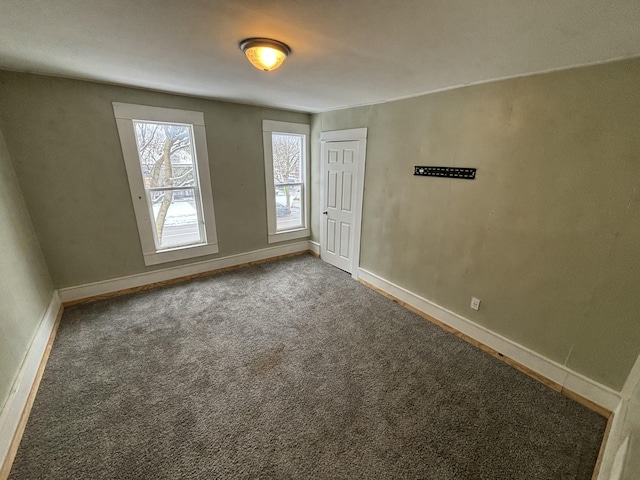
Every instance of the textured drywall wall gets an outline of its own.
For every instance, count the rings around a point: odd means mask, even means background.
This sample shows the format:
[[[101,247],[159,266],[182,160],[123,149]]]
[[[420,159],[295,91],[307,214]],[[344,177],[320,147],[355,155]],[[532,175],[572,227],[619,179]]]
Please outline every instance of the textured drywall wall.
[[[0,72],[0,121],[30,213],[56,287],[61,288],[133,274],[178,264],[184,264],[268,247],[262,132],[262,119],[308,123],[310,115],[80,81],[11,72]],[[204,112],[220,254],[150,267],[144,265],[120,144],[112,107],[114,101]]]
[[[322,131],[368,127],[368,137],[360,266],[598,381],[619,390],[640,351],[640,189],[640,59],[473,86],[384,104],[342,110],[314,115],[313,122]],[[476,181],[413,177],[413,165],[477,167]],[[479,312],[468,308],[472,295],[483,301]],[[318,189],[312,198],[315,215],[320,211]],[[316,149],[312,167],[319,172],[319,160]],[[317,222],[311,238],[318,240]]]
[[[50,301],[53,293],[53,285],[32,225],[4,139],[0,131],[0,409],[5,403],[17,374]]]

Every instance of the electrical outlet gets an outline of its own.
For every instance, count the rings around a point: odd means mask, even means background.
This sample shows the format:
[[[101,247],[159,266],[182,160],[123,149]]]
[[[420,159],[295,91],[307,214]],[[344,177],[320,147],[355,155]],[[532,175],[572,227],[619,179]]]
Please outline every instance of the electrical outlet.
[[[471,308],[475,310],[479,310],[481,300],[474,297],[473,297],[471,301]]]

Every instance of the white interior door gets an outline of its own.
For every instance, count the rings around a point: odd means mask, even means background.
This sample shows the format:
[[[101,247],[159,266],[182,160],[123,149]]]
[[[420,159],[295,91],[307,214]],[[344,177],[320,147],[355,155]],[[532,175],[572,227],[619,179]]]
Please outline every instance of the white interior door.
[[[356,236],[359,236],[359,215],[356,215],[357,207],[356,197],[358,186],[358,165],[361,143],[357,141],[330,141],[322,143],[322,186],[323,190],[322,201],[321,236],[322,234],[320,253],[323,260],[349,273],[353,273],[354,266],[353,262]]]

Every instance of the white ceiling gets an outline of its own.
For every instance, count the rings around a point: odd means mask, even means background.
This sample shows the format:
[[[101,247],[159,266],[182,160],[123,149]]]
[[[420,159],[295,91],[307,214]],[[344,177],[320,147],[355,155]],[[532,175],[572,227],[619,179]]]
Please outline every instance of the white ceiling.
[[[0,7],[0,68],[86,79],[239,102],[313,112],[384,101],[484,81],[640,55],[640,0],[202,0],[2,0]],[[278,71],[268,73],[257,70],[248,63],[238,47],[239,40],[254,36],[267,36],[287,43],[294,52]]]

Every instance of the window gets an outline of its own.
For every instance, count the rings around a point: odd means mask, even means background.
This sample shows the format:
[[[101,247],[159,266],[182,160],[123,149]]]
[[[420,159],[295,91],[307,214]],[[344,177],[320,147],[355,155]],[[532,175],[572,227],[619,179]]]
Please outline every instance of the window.
[[[308,147],[309,125],[263,120],[263,132],[267,202],[268,231],[270,243],[310,236],[308,221],[309,216],[308,181],[309,170],[308,165]]]
[[[113,106],[125,162],[145,263],[150,265],[215,253],[218,251],[203,113],[119,103],[114,102]]]

